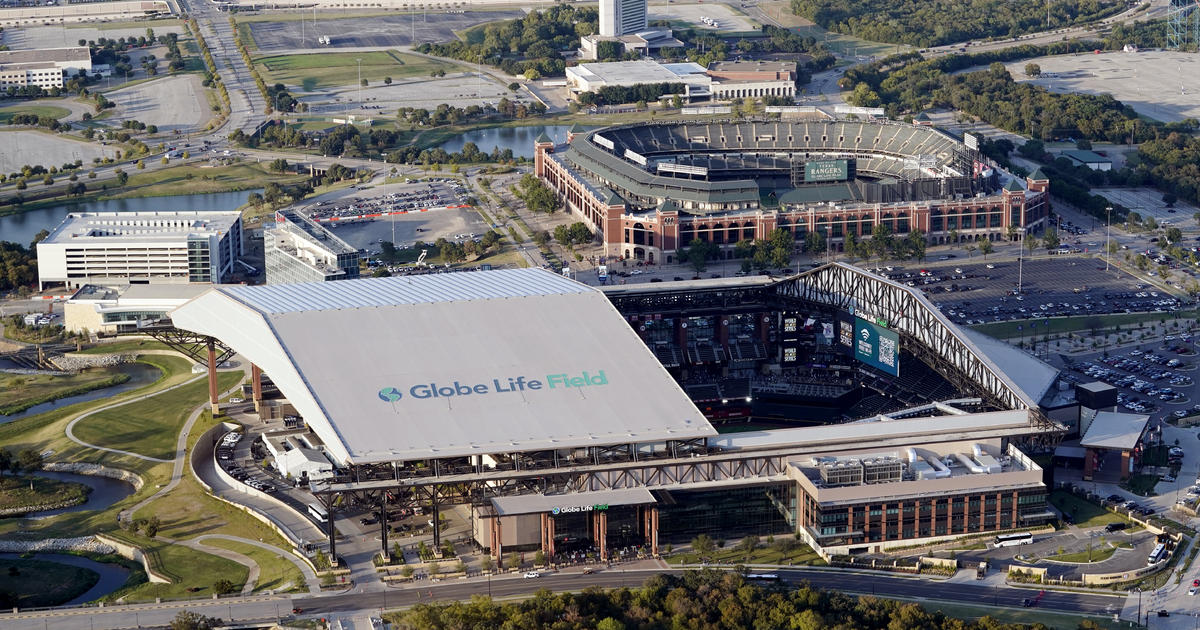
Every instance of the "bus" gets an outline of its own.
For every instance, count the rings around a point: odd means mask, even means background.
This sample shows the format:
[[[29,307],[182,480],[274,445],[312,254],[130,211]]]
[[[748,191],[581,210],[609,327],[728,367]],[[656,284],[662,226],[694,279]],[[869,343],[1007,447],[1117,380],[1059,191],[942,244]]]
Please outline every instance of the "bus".
[[[1033,543],[1033,537],[1030,532],[1001,535],[996,536],[994,542],[994,547],[1004,547],[1031,544]]]
[[[1167,554],[1167,550],[1164,543],[1158,543],[1149,556],[1147,562],[1148,565],[1153,565],[1163,560]]]
[[[775,573],[750,573],[745,575],[746,581],[761,583],[778,583],[782,581],[779,575]]]
[[[322,506],[316,503],[312,503],[307,506],[309,514],[318,522],[323,524],[328,522],[328,513]]]

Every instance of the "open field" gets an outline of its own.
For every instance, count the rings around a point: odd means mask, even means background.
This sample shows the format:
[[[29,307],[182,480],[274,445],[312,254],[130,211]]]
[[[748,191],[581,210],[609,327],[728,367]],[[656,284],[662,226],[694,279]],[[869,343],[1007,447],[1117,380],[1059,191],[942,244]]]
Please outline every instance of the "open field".
[[[79,39],[94,41],[102,37],[115,39],[146,36],[146,28],[152,28],[157,36],[171,32],[182,34],[184,30],[179,20],[164,20],[141,22],[117,22],[102,24],[86,24],[68,25],[64,28],[57,26],[13,27],[5,29],[4,42],[14,50],[20,50],[77,46]]]
[[[301,97],[301,101],[308,103],[310,115],[341,116],[348,113],[362,116],[383,115],[391,119],[398,108],[407,107],[434,109],[443,103],[457,107],[467,107],[473,105],[497,104],[502,97],[515,102],[532,102],[523,92],[513,92],[504,85],[485,74],[482,80],[476,72],[451,72],[442,78],[432,78],[425,75],[395,82],[391,85],[384,85],[378,81],[361,90],[362,108],[358,107],[360,91],[352,82],[337,90]],[[350,68],[351,77],[356,70]]]
[[[0,591],[16,595],[16,605],[22,608],[59,605],[84,593],[98,582],[100,575],[89,569],[36,559],[0,559]]]
[[[758,548],[748,554],[735,548],[739,541],[729,541],[724,548],[712,553],[708,561],[717,564],[778,564],[826,566],[825,561],[808,546],[801,544],[791,551],[783,552],[772,549],[770,543],[763,541]],[[669,555],[665,558],[668,564],[697,564],[703,561],[697,554],[689,552],[681,552]]]
[[[254,588],[254,592],[282,589],[303,591],[306,584],[303,574],[299,570],[292,562],[280,557],[288,552],[281,550],[276,554],[256,546],[238,542],[214,538],[203,541],[204,545],[232,550],[252,558],[260,566],[260,575]]]
[[[148,350],[166,350],[170,349],[166,345],[154,340],[146,339],[127,338],[116,342],[101,344],[81,351],[80,353],[93,355],[100,354],[127,353]]]
[[[0,509],[26,508],[60,503],[71,500],[77,503],[85,500],[90,490],[88,486],[79,483],[62,481],[35,476],[23,477],[0,476]],[[0,591],[5,590],[0,586]]]
[[[254,21],[248,25],[255,45],[261,51],[292,51],[300,49],[312,49],[348,47],[384,47],[409,46],[425,42],[442,43],[457,40],[456,32],[484,23],[520,18],[525,12],[517,10],[497,11],[469,11],[459,14],[432,11],[424,13],[382,15],[373,17],[332,18],[326,14],[318,14],[318,29],[310,20],[306,23],[298,18],[285,21]],[[323,47],[316,42],[319,36],[331,37],[331,45]]]
[[[102,599],[112,601],[122,596],[128,601],[145,601],[160,597],[164,599],[177,599],[212,596],[212,585],[219,579],[229,580],[239,591],[248,577],[248,569],[240,564],[211,554],[205,553],[177,544],[148,539],[129,532],[117,531],[109,534],[140,547],[146,552],[152,566],[174,581],[170,584],[143,583],[127,591],[119,591]]]
[[[116,113],[111,120],[116,123],[126,120],[137,120],[149,125],[156,125],[161,133],[178,131],[185,133],[201,130],[212,115],[207,103],[201,77],[195,74],[182,74],[158,78],[107,93],[106,97],[117,103]]]
[[[162,459],[174,457],[176,440],[179,430],[192,410],[207,399],[207,381],[202,379],[171,391],[162,393],[145,400],[107,410],[88,417],[75,426],[74,432],[79,439],[100,446],[124,450]],[[223,391],[232,387],[244,377],[241,371],[218,373],[219,390]]]
[[[51,374],[20,374],[0,373],[0,415],[12,415],[35,405],[101,388],[118,384],[128,380],[129,376],[102,369],[95,369],[72,374],[55,375]]]
[[[1029,81],[1055,92],[1070,93],[1108,94],[1132,107],[1141,115],[1164,122],[1180,121],[1186,118],[1200,118],[1200,85],[1190,78],[1189,68],[1195,68],[1195,54],[1170,51],[1148,51],[1136,53],[1111,52],[1100,54],[1080,54],[1026,59],[1006,65],[1010,73],[1017,81]],[[1028,62],[1040,65],[1042,73],[1036,80],[1025,77],[1023,69]]]
[[[8,124],[14,115],[23,114],[33,114],[41,117],[48,116],[56,119],[60,119],[69,115],[70,111],[61,107],[42,105],[18,105],[0,108],[0,124]]]
[[[0,146],[5,147],[0,153],[0,172],[9,173],[18,171],[25,165],[59,166],[65,163],[80,160],[89,165],[95,157],[115,157],[117,149],[110,146],[73,140],[59,135],[31,130],[5,130],[0,130]]]
[[[132,170],[126,187],[118,194],[105,198],[120,198],[190,194],[257,189],[271,182],[282,183],[291,183],[304,180],[307,176],[297,175],[282,175],[270,172],[264,165],[249,163],[240,163],[227,166],[215,167],[184,165],[157,170],[149,173]]]
[[[305,91],[312,91],[316,89],[357,84],[361,59],[361,77],[371,84],[381,83],[387,77],[398,79],[412,77],[427,77],[434,71],[454,72],[459,68],[451,63],[390,50],[373,52],[304,54],[263,57],[255,60],[265,81],[269,84],[280,82],[290,86],[298,86]]]
[[[654,4],[648,7],[648,20],[652,22],[658,20],[667,20],[696,29],[700,32],[727,33],[752,31],[761,28],[758,23],[728,5],[720,4],[673,4]],[[702,15],[717,20],[717,28],[704,24],[701,20]]]

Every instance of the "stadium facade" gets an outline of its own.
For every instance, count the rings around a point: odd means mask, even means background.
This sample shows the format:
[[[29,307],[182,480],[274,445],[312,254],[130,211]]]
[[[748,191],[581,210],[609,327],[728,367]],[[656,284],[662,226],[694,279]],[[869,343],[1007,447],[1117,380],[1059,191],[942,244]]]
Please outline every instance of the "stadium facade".
[[[1053,378],[1028,354],[993,352],[947,320],[918,291],[837,262],[784,280],[735,279],[603,292],[543,270],[525,269],[283,285],[214,287],[172,311],[170,329],[149,333],[209,364],[211,402],[217,407],[215,366],[234,351],[252,364],[254,402],[262,403],[261,375],[266,372],[336,468],[326,480],[309,480],[312,493],[340,519],[372,511],[381,514],[381,553],[389,553],[389,515],[418,506],[437,512],[449,505],[469,504],[477,541],[498,557],[504,550],[540,548],[551,554],[567,552],[585,541],[606,558],[611,547],[637,545],[653,554],[665,542],[684,542],[700,532],[722,537],[795,533],[827,556],[1041,524],[1048,519],[1040,470],[1016,447],[1062,432],[1036,405]],[[850,420],[720,435],[694,401],[687,376],[711,369],[778,375],[803,364],[806,370],[835,351],[871,387],[930,392],[917,400],[892,396],[891,405]],[[667,317],[678,320],[668,329],[689,357],[673,366],[647,330]],[[841,349],[835,331],[848,316],[854,341]],[[727,341],[717,352],[710,337],[687,335],[707,319],[709,333]],[[760,381],[741,395],[755,398],[779,383]],[[798,336],[815,321],[824,340]],[[330,552],[336,557],[335,518],[328,521]],[[949,390],[923,386],[934,381],[951,383]]]
[[[869,237],[876,225],[887,225],[896,236],[920,229],[930,242],[1018,239],[1043,227],[1049,212],[1049,180],[1038,170],[1023,180],[1002,172],[968,145],[931,127],[882,121],[816,120],[750,120],[746,121],[641,123],[570,133],[566,145],[557,146],[543,135],[535,144],[535,172],[569,208],[602,235],[606,254],[627,259],[669,263],[694,239],[717,244],[728,257],[739,240],[764,238],[775,229],[787,230],[801,244],[810,232],[825,236],[833,249],[840,250],[848,236]]]

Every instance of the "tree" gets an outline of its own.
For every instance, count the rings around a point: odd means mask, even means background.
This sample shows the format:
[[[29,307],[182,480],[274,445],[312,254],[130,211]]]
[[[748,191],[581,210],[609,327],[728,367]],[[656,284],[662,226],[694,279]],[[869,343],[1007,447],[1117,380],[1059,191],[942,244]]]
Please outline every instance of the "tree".
[[[540,549],[535,552],[533,561],[535,566],[542,566],[546,564],[546,554]]]
[[[222,625],[222,620],[217,618],[210,618],[189,610],[181,610],[169,624],[170,630],[211,630]]]
[[[701,558],[706,558],[711,556],[715,551],[715,542],[706,534],[701,534],[692,539],[691,544],[693,551]]]
[[[1119,250],[1119,246],[1117,241],[1113,239],[1108,239],[1106,246],[1106,250],[1109,255],[1115,255]]]
[[[288,162],[282,158],[278,158],[273,160],[269,164],[269,169],[275,172],[282,173],[286,172],[289,166]]]
[[[15,470],[14,466],[15,462],[11,453],[6,449],[0,448],[0,476],[11,470]]]
[[[238,587],[231,581],[222,577],[212,584],[212,590],[215,594],[220,595],[232,594],[238,591]]]
[[[987,254],[991,254],[994,250],[994,247],[990,239],[985,239],[979,242],[979,250],[983,256],[986,261]]]
[[[146,521],[143,532],[147,537],[152,539],[155,538],[161,526],[160,519],[155,515]]]
[[[383,81],[385,85],[389,85],[393,82],[392,78],[390,76],[386,77],[385,77]]]
[[[1182,239],[1182,233],[1180,229],[1175,227],[1166,228],[1164,236],[1167,242],[1171,244],[1179,243]]]
[[[554,239],[560,244],[564,246],[569,246],[571,243],[571,239],[569,233],[569,229],[566,225],[560,224],[554,228]]]
[[[492,571],[494,567],[494,561],[491,555],[489,554],[481,557],[481,569],[486,572]]]
[[[707,261],[719,254],[719,248],[717,245],[703,241],[698,238],[694,238],[689,244],[685,251],[680,253],[680,258],[688,261],[696,272],[704,271],[707,266]]]
[[[1061,242],[1056,230],[1053,228],[1047,228],[1042,238],[1043,245],[1048,250],[1052,250],[1056,249],[1060,246]]]
[[[1039,65],[1035,63],[1027,63],[1024,67],[1024,74],[1029,77],[1034,78],[1038,77],[1042,73],[1041,69]]]
[[[1032,234],[1027,233],[1024,237],[1023,242],[1024,249],[1027,250],[1028,254],[1031,256],[1033,252],[1037,245],[1038,241],[1037,237]]]
[[[41,453],[34,449],[28,448],[20,451],[17,456],[16,465],[16,469],[20,472],[31,473],[42,469],[43,463],[43,459]]]
[[[369,83],[367,79],[361,79],[360,82],[360,86],[363,87],[367,87]]]
[[[391,273],[387,267],[379,266],[372,272],[371,277],[376,278],[390,277]]]
[[[606,617],[598,622],[596,626],[596,630],[625,630],[626,628],[625,624],[618,620],[612,617]]]
[[[117,178],[116,176],[118,186],[125,186],[128,181],[128,174],[118,169],[116,172]]]
[[[824,253],[826,250],[826,239],[824,233],[820,231],[812,231],[805,234],[805,243],[804,248],[807,253],[814,254]]]

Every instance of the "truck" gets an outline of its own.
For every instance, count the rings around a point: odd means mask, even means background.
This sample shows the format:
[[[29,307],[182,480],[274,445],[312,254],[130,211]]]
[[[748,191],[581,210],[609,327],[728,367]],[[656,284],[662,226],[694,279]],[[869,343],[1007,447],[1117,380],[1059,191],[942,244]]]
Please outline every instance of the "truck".
[[[981,580],[985,578],[987,570],[987,561],[981,561],[977,568],[977,572],[976,579]]]

